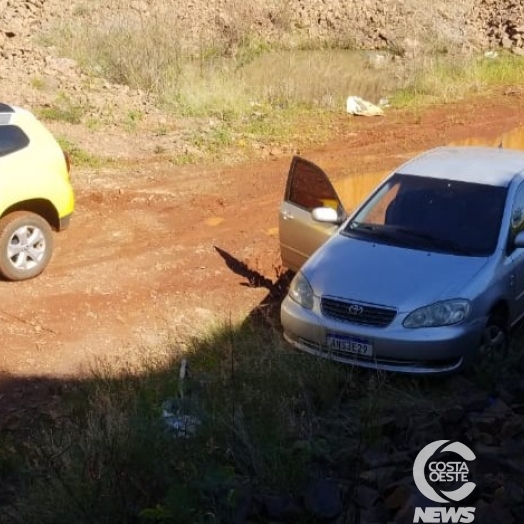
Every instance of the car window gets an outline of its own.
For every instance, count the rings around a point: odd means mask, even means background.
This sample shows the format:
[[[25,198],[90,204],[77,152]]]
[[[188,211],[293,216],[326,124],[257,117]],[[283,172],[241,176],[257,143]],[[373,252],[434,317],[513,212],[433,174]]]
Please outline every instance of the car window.
[[[510,229],[510,242],[514,239],[519,232],[524,231],[524,183],[522,183],[517,190],[513,203],[511,214]]]
[[[368,212],[366,215],[366,222],[370,222],[379,225],[386,225],[386,214],[391,202],[395,199],[401,184],[398,180],[389,184],[383,186],[384,190],[381,194],[380,199],[372,207],[371,205]]]
[[[324,172],[314,164],[303,159],[296,157],[293,161],[290,171],[286,196],[286,200],[307,210],[310,211],[318,207],[330,207],[340,212],[341,205],[337,194]]]
[[[29,144],[29,138],[18,126],[12,125],[4,125],[0,127],[0,157],[1,157],[22,149]]]
[[[374,241],[382,239],[390,243],[407,244],[416,248],[460,253],[475,256],[485,256],[494,252],[500,233],[500,228],[507,190],[506,188],[475,183],[400,174],[396,174],[383,185],[355,216],[345,229],[346,233],[372,236]]]

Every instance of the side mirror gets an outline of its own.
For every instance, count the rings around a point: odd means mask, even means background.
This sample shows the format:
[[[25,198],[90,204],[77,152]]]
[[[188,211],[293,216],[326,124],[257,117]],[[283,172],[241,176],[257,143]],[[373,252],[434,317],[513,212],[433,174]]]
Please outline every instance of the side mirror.
[[[342,222],[341,218],[336,210],[332,208],[328,207],[319,207],[312,210],[311,214],[313,219],[316,221],[324,223],[340,224]]]
[[[524,248],[524,231],[520,231],[516,236],[513,242],[514,247],[517,248]]]

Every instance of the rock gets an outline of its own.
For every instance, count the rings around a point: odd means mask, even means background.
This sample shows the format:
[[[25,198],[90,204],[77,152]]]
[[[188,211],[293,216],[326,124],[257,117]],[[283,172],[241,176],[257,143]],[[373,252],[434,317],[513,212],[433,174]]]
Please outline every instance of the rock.
[[[512,50],[513,54],[517,55],[518,56],[524,56],[524,48],[518,47],[513,47]]]
[[[373,469],[365,471],[360,475],[360,479],[369,485],[377,488],[381,494],[388,486],[392,484],[395,479],[396,467],[392,466],[387,466]]]
[[[359,485],[356,489],[355,498],[358,505],[363,508],[371,508],[375,506],[380,497],[380,493],[375,489],[368,487],[364,485]]]
[[[507,37],[502,38],[501,43],[502,47],[506,49],[510,49],[513,47],[513,43],[511,39],[510,38],[506,36]]]
[[[403,484],[398,486],[386,497],[385,502],[385,506],[390,510],[396,511],[405,506],[408,501],[412,496],[414,492],[414,488],[410,485],[406,484]]]
[[[381,467],[386,466],[391,464],[391,459],[390,454],[383,451],[372,448],[367,450],[361,455],[361,459],[365,469],[372,469]]]
[[[482,444],[484,445],[491,446],[496,444],[496,440],[494,436],[491,434],[484,432],[479,431],[476,435],[476,440]]]
[[[484,414],[487,416],[495,418],[497,422],[506,417],[510,413],[510,409],[502,399],[496,399],[485,409]]]
[[[500,437],[505,440],[511,438],[521,435],[524,431],[524,421],[519,417],[515,416],[504,422],[504,423],[500,432]]]
[[[495,417],[491,417],[483,413],[468,413],[467,417],[466,417],[470,425],[476,428],[479,432],[496,433],[498,432],[499,428],[496,424],[497,420]]]
[[[521,483],[516,482],[506,478],[502,487],[502,497],[507,503],[510,507],[514,507],[520,504],[524,503],[524,488]]]
[[[466,412],[479,412],[485,409],[488,405],[490,401],[489,395],[485,392],[478,392],[478,391],[469,395],[468,398],[464,401],[463,405]]]
[[[340,515],[342,508],[339,483],[334,479],[324,478],[319,478],[310,481],[304,493],[304,504],[309,513],[316,518],[324,520],[333,519]]]
[[[359,515],[360,519],[359,524],[381,524],[389,521],[389,513],[385,507],[380,504],[372,508],[362,509]]]
[[[416,427],[409,439],[409,444],[410,448],[418,453],[424,446],[433,441],[446,438],[446,437],[443,433],[442,426],[439,419],[433,418],[424,422],[421,421]]]
[[[78,64],[74,59],[60,57],[60,58],[50,56],[45,58],[46,65],[51,69],[64,73],[68,73],[77,68]]]
[[[497,501],[490,504],[485,504],[477,505],[477,508],[475,512],[475,524],[491,524],[496,523],[511,524],[515,523],[515,519],[514,519],[510,509],[499,502]]]
[[[298,499],[294,497],[288,496],[264,495],[261,499],[261,512],[266,516],[272,519],[287,523],[294,523],[299,521],[304,518],[304,511]]]
[[[460,405],[456,405],[452,407],[445,410],[441,415],[441,422],[444,424],[454,425],[461,421],[465,415],[465,409]]]

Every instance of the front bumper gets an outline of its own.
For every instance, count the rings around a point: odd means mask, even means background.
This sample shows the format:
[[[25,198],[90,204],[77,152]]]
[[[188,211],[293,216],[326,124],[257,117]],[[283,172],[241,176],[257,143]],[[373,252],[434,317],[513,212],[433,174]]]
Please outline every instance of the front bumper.
[[[285,339],[298,349],[339,362],[377,370],[416,374],[442,374],[451,373],[460,369],[465,361],[469,361],[480,344],[484,324],[481,319],[468,323],[435,328],[406,329],[402,325],[400,315],[387,327],[362,326],[326,317],[313,310],[305,309],[287,296],[282,303],[281,316]],[[369,341],[373,347],[373,357],[368,357],[332,349],[327,346],[326,337],[327,333],[351,336]]]

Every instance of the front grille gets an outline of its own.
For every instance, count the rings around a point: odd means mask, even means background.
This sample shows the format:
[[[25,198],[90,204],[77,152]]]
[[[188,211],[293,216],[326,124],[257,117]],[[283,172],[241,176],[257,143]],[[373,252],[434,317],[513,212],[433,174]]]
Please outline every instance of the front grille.
[[[327,316],[339,320],[361,325],[367,325],[381,327],[385,327],[389,325],[395,317],[397,312],[395,309],[348,301],[327,297],[321,298],[321,305],[322,313]]]

